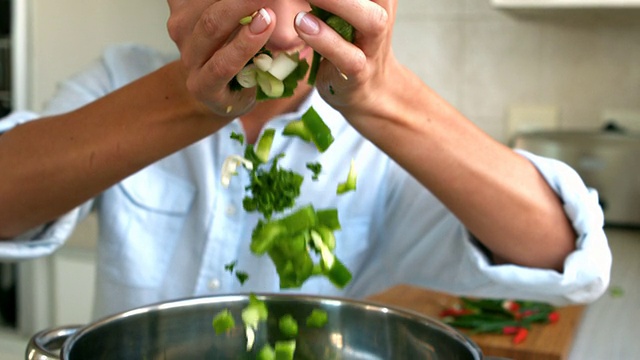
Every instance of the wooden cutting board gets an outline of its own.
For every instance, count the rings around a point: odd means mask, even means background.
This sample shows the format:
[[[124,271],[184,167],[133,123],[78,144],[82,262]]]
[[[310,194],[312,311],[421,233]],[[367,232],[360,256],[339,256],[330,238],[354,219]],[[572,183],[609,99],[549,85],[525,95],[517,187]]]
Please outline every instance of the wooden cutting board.
[[[583,314],[584,305],[561,307],[557,309],[560,316],[559,322],[552,324],[537,324],[533,325],[526,340],[522,343],[514,345],[511,336],[487,334],[468,335],[481,349],[485,356],[497,356],[509,358],[515,360],[566,360],[570,352],[574,336]],[[371,296],[368,300],[394,307],[399,307],[415,311],[437,319],[441,310],[459,302],[456,296],[407,285],[398,285],[378,294]]]

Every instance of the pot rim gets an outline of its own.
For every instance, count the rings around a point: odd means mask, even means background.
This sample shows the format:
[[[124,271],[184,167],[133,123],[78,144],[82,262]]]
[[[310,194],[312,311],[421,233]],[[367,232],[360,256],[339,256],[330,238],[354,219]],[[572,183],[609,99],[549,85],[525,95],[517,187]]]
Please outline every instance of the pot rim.
[[[70,352],[74,344],[86,334],[94,330],[125,318],[153,312],[160,312],[167,309],[182,308],[187,308],[199,305],[213,304],[227,302],[248,302],[250,294],[261,300],[287,301],[292,300],[315,303],[332,306],[348,305],[362,307],[368,311],[381,312],[387,314],[393,314],[431,327],[446,334],[467,348],[471,355],[478,359],[484,359],[480,347],[465,334],[450,326],[430,316],[408,309],[389,305],[373,301],[334,296],[325,296],[309,294],[295,294],[260,292],[240,293],[188,297],[155,303],[128,310],[104,317],[79,328],[70,335],[63,344],[60,353],[61,359],[69,359]]]

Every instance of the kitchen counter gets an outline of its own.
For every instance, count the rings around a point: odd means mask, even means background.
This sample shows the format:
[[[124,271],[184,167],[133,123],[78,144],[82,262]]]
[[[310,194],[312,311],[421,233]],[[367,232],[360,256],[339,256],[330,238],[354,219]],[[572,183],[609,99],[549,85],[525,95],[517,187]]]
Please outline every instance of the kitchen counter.
[[[636,338],[640,327],[640,310],[637,306],[640,302],[640,230],[608,228],[607,233],[613,255],[610,290],[595,302],[586,306],[571,306],[560,308],[560,323],[544,327],[534,327],[527,342],[519,345],[511,345],[508,338],[497,335],[471,336],[481,347],[486,346],[489,355],[502,356],[516,360],[556,359],[561,360],[619,360],[636,359],[640,351],[640,341]],[[428,290],[401,285],[371,297],[375,301],[391,305],[403,306],[436,318],[440,308],[450,304],[456,299],[451,295],[433,292]]]

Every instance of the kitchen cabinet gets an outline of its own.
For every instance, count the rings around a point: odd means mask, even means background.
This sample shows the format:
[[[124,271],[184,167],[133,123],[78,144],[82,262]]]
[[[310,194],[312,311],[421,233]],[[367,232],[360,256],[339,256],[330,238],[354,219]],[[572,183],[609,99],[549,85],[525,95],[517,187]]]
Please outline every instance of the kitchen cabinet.
[[[640,0],[492,0],[492,5],[497,8],[545,9],[576,8],[640,8]]]

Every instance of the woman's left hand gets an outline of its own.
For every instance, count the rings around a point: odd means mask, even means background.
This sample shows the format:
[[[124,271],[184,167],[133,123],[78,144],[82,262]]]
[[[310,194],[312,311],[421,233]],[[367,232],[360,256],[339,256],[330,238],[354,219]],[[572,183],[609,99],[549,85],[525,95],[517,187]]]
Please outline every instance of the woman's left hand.
[[[391,45],[393,27],[397,4],[395,0],[308,0],[312,4],[344,19],[354,27],[355,33],[353,44],[346,41],[336,32],[316,17],[308,13],[296,16],[296,29],[300,37],[316,51],[324,58],[317,74],[316,87],[325,100],[349,119],[350,115],[361,115],[371,109],[396,70],[401,68],[394,56]]]

